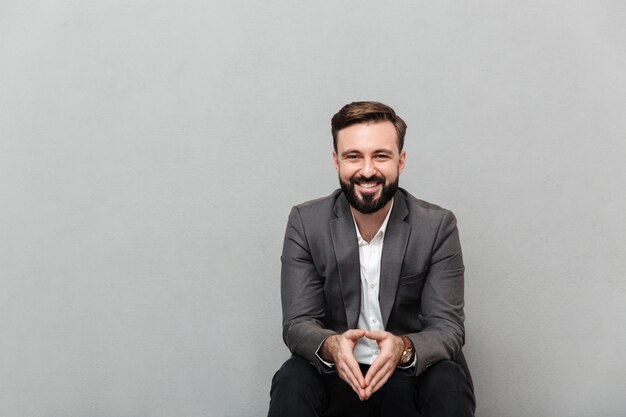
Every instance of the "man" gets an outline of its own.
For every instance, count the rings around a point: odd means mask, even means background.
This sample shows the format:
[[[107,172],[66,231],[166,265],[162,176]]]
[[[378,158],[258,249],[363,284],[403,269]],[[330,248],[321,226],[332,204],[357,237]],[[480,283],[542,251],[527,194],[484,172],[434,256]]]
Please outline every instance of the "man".
[[[293,355],[273,377],[269,416],[437,416],[473,416],[475,404],[471,378],[461,351],[464,341],[464,268],[455,217],[450,211],[417,199],[398,187],[399,176],[405,165],[406,154],[403,148],[406,124],[390,107],[378,102],[355,102],[345,106],[332,118],[333,158],[341,188],[329,196],[293,207],[289,217],[282,252],[281,293],[283,312],[283,339]]]

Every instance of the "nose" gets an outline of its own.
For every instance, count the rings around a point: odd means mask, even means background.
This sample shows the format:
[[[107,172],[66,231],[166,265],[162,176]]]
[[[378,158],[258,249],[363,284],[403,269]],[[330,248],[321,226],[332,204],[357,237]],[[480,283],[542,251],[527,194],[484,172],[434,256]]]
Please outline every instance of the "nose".
[[[364,178],[369,178],[375,174],[376,173],[376,169],[373,162],[370,158],[365,158],[363,162],[363,165],[360,171],[361,171],[361,176],[366,177]]]

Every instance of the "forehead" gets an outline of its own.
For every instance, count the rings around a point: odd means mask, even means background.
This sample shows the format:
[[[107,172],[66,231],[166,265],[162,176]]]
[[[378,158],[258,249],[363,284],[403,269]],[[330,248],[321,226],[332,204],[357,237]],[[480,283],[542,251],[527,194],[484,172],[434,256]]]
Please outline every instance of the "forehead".
[[[352,125],[340,130],[337,134],[337,147],[339,153],[350,150],[354,150],[364,152],[382,149],[398,152],[398,140],[394,124],[388,121],[377,122],[361,123]]]

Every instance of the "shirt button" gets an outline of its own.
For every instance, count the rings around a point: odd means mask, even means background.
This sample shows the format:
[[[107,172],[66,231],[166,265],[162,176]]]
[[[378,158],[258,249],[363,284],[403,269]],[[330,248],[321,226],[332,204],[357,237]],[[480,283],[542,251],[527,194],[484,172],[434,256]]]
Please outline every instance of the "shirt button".
[[[372,289],[375,288],[375,284],[371,283],[373,284],[370,284],[370,288]]]
[[[377,320],[376,319],[372,319],[372,323],[377,323]]]
[[[378,355],[379,353],[379,352],[377,349],[375,352],[374,350],[374,355]]]

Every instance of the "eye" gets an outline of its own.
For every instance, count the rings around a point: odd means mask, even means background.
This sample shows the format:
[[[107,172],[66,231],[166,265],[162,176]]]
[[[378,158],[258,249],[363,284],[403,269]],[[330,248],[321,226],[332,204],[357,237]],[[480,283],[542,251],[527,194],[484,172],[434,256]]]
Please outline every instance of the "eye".
[[[350,154],[345,156],[345,159],[349,161],[354,161],[358,159],[359,159],[359,155],[355,154]]]
[[[383,154],[377,154],[379,155],[375,155],[375,159],[378,160],[387,160],[391,158],[387,155]]]

